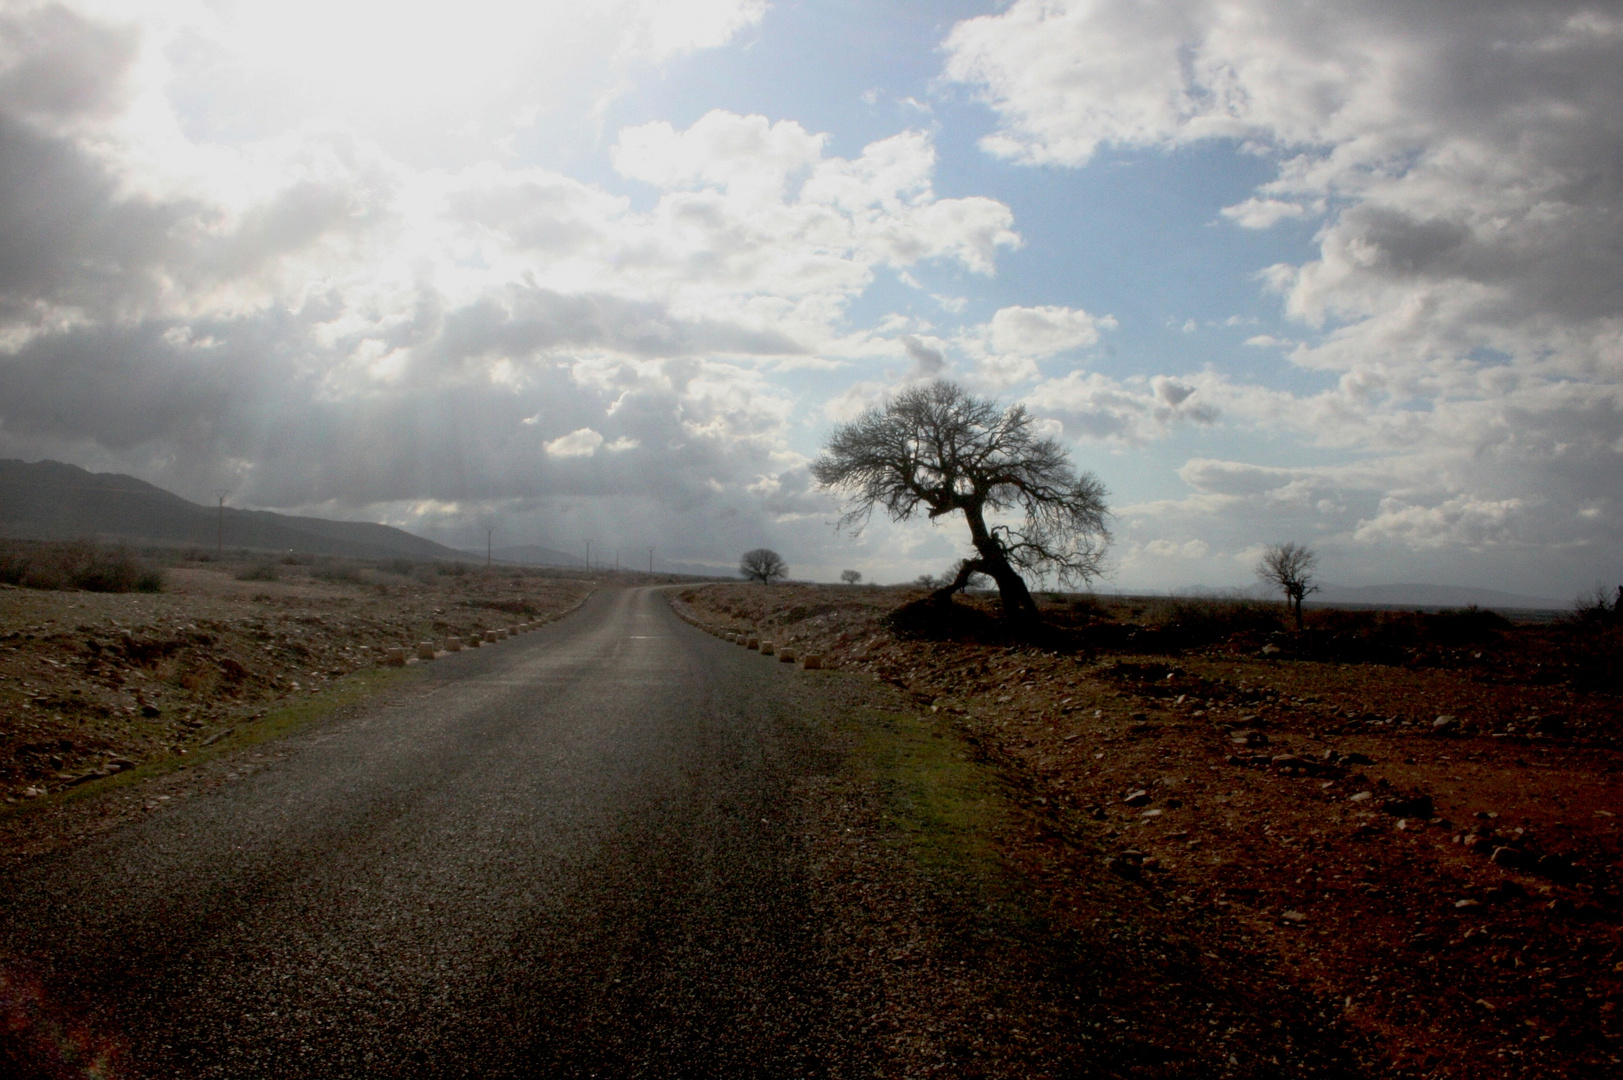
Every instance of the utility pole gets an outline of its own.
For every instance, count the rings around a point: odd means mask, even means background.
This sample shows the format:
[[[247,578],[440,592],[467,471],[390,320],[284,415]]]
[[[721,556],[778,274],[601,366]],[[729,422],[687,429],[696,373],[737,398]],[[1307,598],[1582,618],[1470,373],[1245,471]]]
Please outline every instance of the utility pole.
[[[620,556],[619,549],[615,548],[615,572],[618,573],[620,569]]]
[[[223,502],[225,497],[231,493],[227,490],[216,489],[214,493],[218,499],[217,536],[217,561],[223,561]]]
[[[588,539],[586,542],[586,564],[589,571],[592,569],[591,550],[592,540]]]
[[[653,558],[654,550],[653,546],[648,548],[649,560],[649,574],[652,575],[653,571]]]
[[[487,570],[491,567],[492,563],[493,547],[493,539],[494,525],[487,526]]]

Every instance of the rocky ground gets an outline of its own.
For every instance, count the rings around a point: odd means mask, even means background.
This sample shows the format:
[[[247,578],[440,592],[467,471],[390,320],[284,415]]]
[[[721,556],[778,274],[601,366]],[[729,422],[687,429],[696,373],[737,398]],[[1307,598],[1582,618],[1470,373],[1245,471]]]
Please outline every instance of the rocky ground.
[[[950,640],[934,640],[891,612],[923,594],[864,588],[718,585],[684,591],[683,610],[712,629],[748,632],[899,687],[979,758],[994,763],[1031,817],[1003,838],[1003,862],[1046,896],[1060,930],[1116,938],[1152,916],[1176,920],[1203,956],[1252,956],[1254,978],[1288,980],[1301,994],[1294,1013],[1262,1017],[1250,1005],[1174,1036],[1189,1040],[1244,1040],[1246,1029],[1329,1023],[1343,1030],[1365,1066],[1392,1077],[1608,1076],[1623,1068],[1620,842],[1623,703],[1593,636],[1568,626],[1513,626],[1483,615],[1434,618],[1317,613],[1305,635],[1270,627],[1271,614],[1255,610],[1158,612],[1144,605],[1067,602],[1048,611],[1063,631],[1040,644],[996,640],[983,620],[967,619]],[[1163,966],[1147,957],[1143,967],[1112,970],[1112,993],[1124,1015],[1152,1016]],[[1219,996],[1244,999],[1239,982]]]
[[[149,594],[45,590],[0,585],[0,798],[12,805],[55,794],[89,779],[165,758],[181,757],[326,688],[353,672],[385,663],[389,648],[405,647],[412,658],[419,642],[478,638],[487,630],[556,617],[577,605],[593,587],[590,582],[522,571],[401,563],[259,559],[230,562],[182,561],[164,571],[164,591]]]

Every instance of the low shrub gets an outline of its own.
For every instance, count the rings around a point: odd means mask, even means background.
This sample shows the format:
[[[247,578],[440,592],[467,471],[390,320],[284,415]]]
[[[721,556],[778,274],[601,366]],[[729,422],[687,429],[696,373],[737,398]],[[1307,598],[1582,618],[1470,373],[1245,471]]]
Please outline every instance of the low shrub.
[[[124,547],[109,548],[92,541],[66,542],[11,542],[0,550],[0,582],[23,587],[46,590],[77,589],[98,592],[159,592],[165,586],[162,570],[143,563]]]
[[[235,576],[237,580],[246,581],[274,581],[278,579],[279,573],[276,562],[266,561],[249,566],[239,571]]]

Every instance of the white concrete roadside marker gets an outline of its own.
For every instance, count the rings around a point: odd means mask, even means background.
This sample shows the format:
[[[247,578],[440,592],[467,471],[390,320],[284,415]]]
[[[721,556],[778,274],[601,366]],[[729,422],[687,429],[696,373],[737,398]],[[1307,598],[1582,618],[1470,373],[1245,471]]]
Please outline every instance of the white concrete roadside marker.
[[[436,652],[434,641],[422,641],[417,644],[416,651],[416,655],[419,660],[435,660]]]
[[[391,666],[404,666],[406,662],[406,650],[402,647],[393,646],[385,648],[384,659],[384,664]]]
[[[761,640],[757,637],[752,636],[746,639],[746,648],[753,650],[758,650],[761,646]]]
[[[775,650],[775,646],[773,642],[763,640],[759,644],[759,649],[762,655],[769,656],[774,655]]]
[[[778,658],[780,662],[793,664],[797,658],[794,650],[789,648],[784,648],[778,652]]]
[[[822,667],[821,657],[816,654],[809,654],[804,657],[802,664],[805,670],[820,670]]]
[[[498,632],[495,630],[486,630],[484,633],[484,641],[488,643],[493,643],[499,640]]]
[[[463,646],[460,637],[452,636],[446,639],[444,647],[446,652],[457,652],[461,650]]]

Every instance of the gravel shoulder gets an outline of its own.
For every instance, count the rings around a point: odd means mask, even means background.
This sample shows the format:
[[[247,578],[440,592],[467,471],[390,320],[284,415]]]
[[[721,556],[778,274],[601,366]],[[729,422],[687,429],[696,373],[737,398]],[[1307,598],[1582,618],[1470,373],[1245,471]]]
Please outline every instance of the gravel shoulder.
[[[1038,1041],[1057,1046],[1091,1024],[1132,1034],[1164,1058],[1125,1067],[1155,1074],[1357,1072],[1367,1076],[1604,1076],[1619,1067],[1617,1003],[1623,999],[1619,835],[1619,704],[1616,696],[1537,676],[1539,639],[1518,629],[1464,652],[1464,663],[1351,664],[1270,655],[1254,640],[1171,653],[1122,648],[1073,654],[1023,645],[899,639],[881,619],[911,596],[836,587],[715,586],[683,592],[691,617],[717,632],[743,631],[788,647],[897,695],[896,713],[990,772],[1008,814],[982,823],[985,849],[1013,884],[1037,930],[1029,948],[1073,958],[1097,1004],[1048,1029]]]
[[[375,568],[261,561],[240,566],[186,565],[167,571],[168,588],[158,595],[0,588],[0,855],[16,819],[59,808],[76,789],[116,772],[176,764],[232,736],[279,726],[292,713],[319,711],[390,680],[378,677],[391,647],[404,649],[410,663],[424,640],[442,649],[450,637],[469,643],[495,629],[556,619],[580,604],[594,584],[521,570],[489,571],[426,565],[409,574]]]

